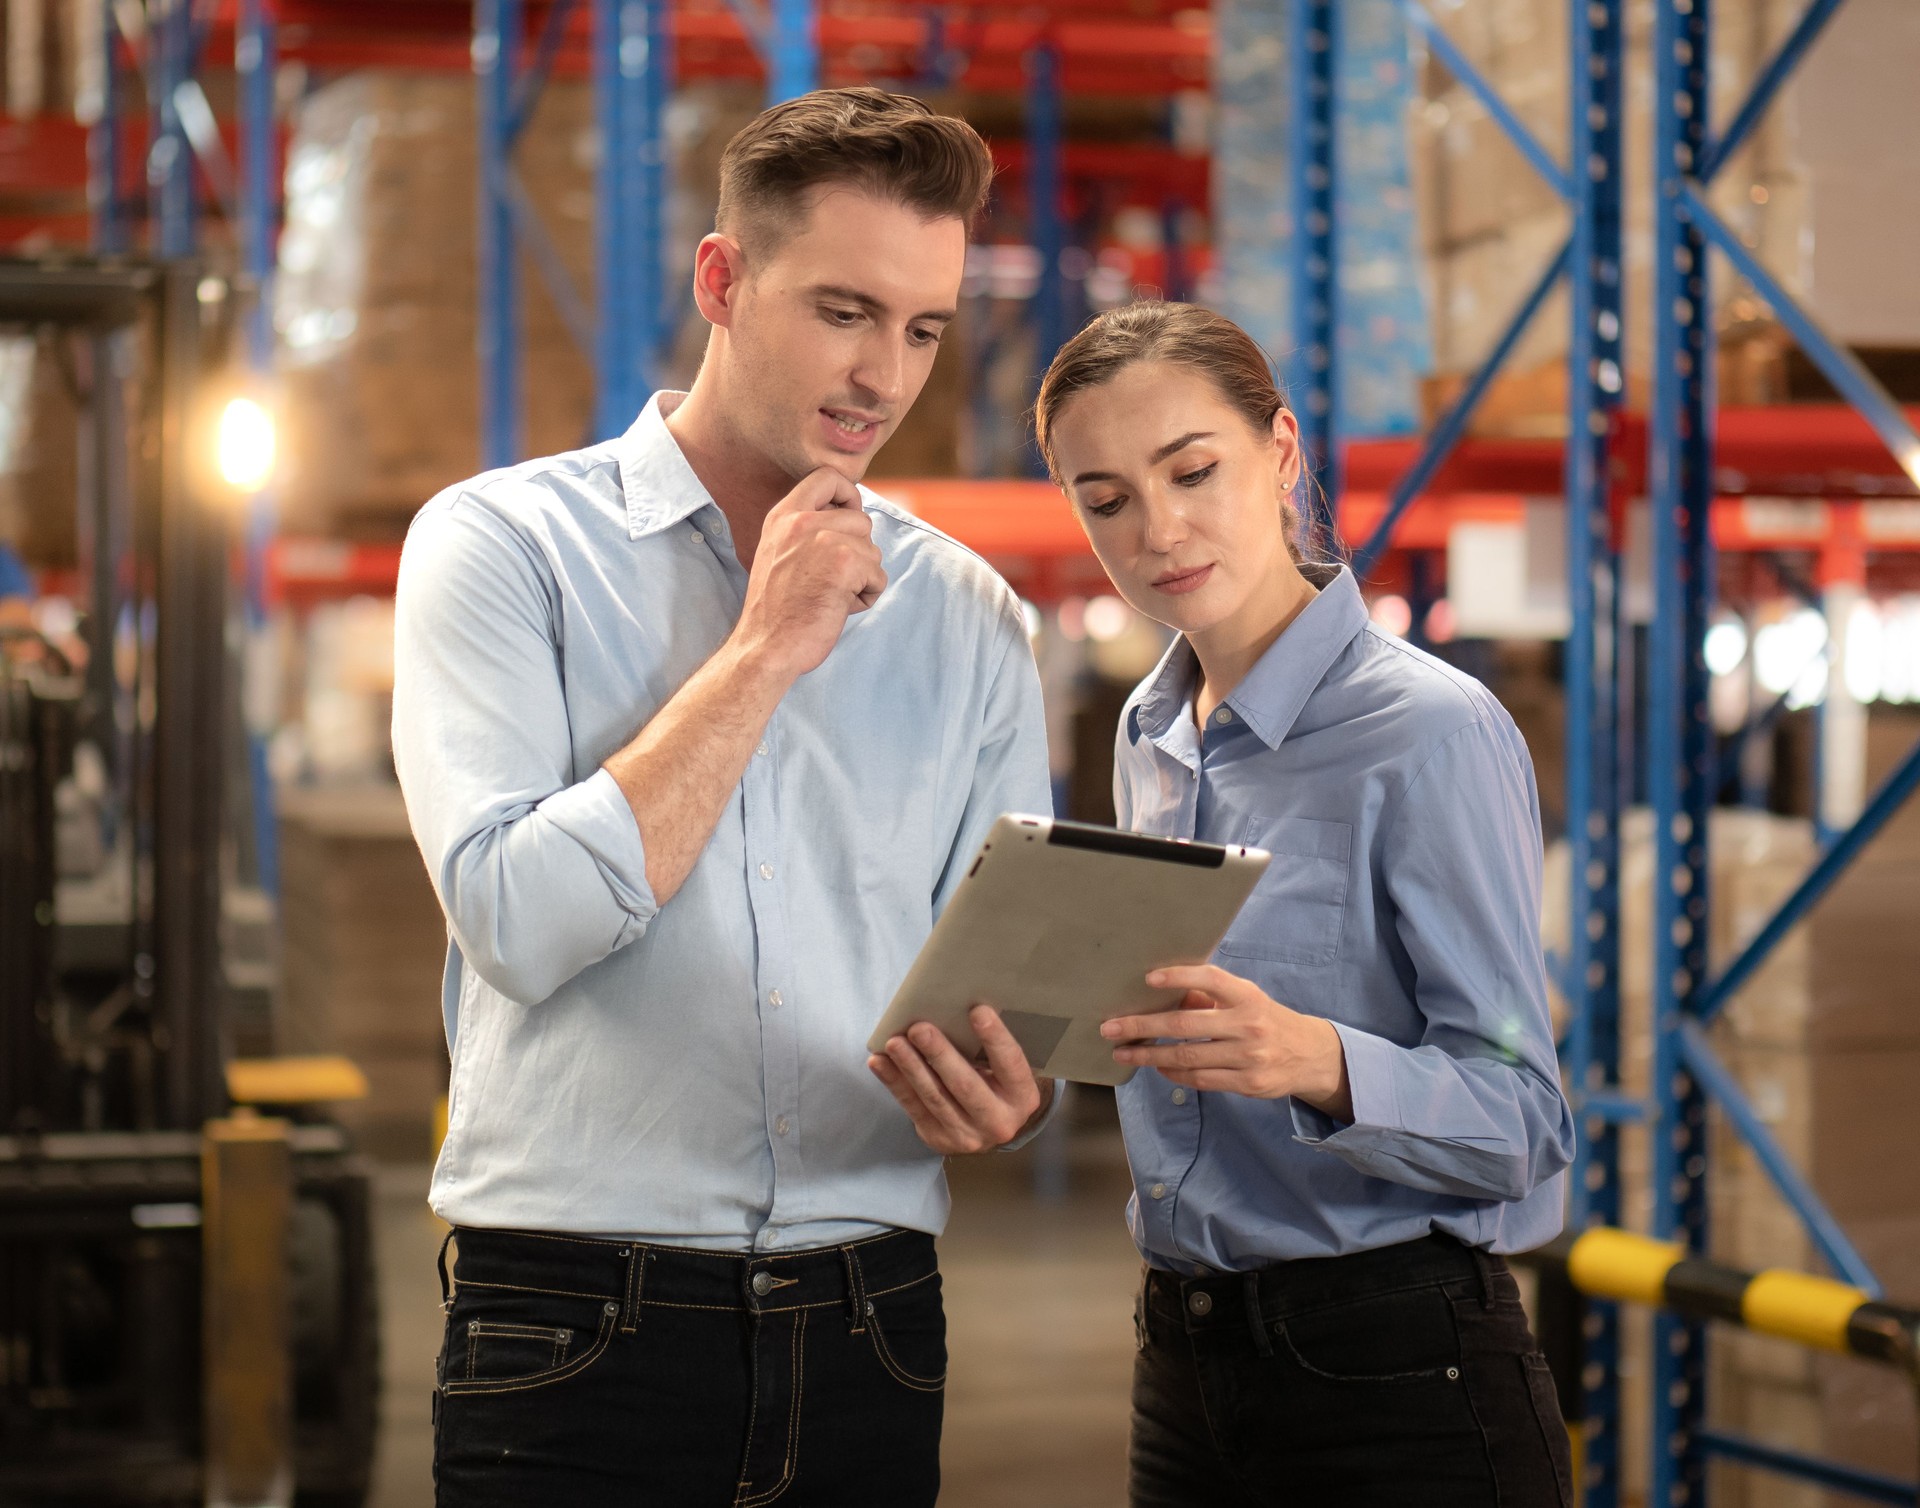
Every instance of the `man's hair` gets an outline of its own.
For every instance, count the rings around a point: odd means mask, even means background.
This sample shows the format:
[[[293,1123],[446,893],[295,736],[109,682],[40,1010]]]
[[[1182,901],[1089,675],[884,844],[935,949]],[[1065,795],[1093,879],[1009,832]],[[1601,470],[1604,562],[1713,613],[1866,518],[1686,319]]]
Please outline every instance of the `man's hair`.
[[[759,251],[777,244],[781,232],[796,223],[794,212],[807,191],[824,184],[847,186],[910,209],[927,219],[958,218],[970,229],[985,203],[993,172],[992,156],[976,131],[963,120],[937,114],[919,99],[865,86],[812,92],[766,109],[732,138],[720,158],[717,228]]]

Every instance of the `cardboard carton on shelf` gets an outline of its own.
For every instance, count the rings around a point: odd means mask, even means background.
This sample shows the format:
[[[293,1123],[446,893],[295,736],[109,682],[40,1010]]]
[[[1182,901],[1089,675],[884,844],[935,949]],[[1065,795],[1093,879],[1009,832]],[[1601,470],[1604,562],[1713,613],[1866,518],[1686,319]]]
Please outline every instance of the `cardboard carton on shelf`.
[[[428,1152],[434,1104],[445,1091],[447,1070],[440,988],[447,940],[444,919],[411,835],[397,786],[369,784],[345,788],[296,788],[283,793],[280,806],[282,853],[282,990],[278,1033],[283,1052],[341,1052],[359,1064],[371,1081],[368,1098],[342,1111],[342,1120],[374,1155],[418,1159]]]

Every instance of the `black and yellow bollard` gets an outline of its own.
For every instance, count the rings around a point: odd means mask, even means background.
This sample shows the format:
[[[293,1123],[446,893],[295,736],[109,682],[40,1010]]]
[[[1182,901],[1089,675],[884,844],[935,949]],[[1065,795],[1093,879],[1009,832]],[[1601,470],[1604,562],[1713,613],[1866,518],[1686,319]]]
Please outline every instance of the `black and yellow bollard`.
[[[243,1109],[205,1125],[202,1144],[203,1366],[205,1436],[204,1501],[208,1508],[290,1508],[293,1496],[292,1385],[288,1243],[292,1190],[292,1164],[288,1122]]]

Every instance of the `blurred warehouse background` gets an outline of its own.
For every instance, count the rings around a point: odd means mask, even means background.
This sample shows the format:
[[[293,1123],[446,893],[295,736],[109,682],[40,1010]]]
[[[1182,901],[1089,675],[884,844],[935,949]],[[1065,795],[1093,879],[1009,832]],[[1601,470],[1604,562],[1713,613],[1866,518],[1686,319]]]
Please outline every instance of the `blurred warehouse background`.
[[[439,1002],[445,926],[408,830],[389,753],[394,572],[411,513],[450,481],[620,430],[650,389],[688,382],[705,338],[687,283],[725,141],[765,103],[823,82],[883,81],[975,123],[1002,169],[933,378],[868,480],[984,554],[1022,594],[1046,690],[1057,809],[1107,823],[1117,710],[1166,641],[1113,593],[1034,455],[1028,418],[1037,371],[1090,313],[1138,298],[1198,299],[1240,319],[1278,360],[1377,623],[1484,679],[1517,718],[1538,764],[1550,860],[1544,928],[1584,1144],[1569,1220],[1692,1242],[1734,1268],[1789,1267],[1920,1302],[1920,807],[1902,801],[1920,781],[1920,92],[1920,7],[1898,0],[955,0],[6,0],[0,158],[0,1358],[0,1503],[199,1500],[247,1347],[214,1339],[226,1259],[203,1177],[239,1104],[291,1121],[277,1225],[303,1256],[276,1266],[301,1503],[426,1503],[438,1228],[423,1203],[447,1072]],[[1136,1259],[1119,1219],[1128,1184],[1110,1095],[1090,1091],[1028,1152],[955,1170],[948,1503],[1119,1505]],[[1585,1442],[1586,1502],[1776,1507],[1919,1498],[1915,1379],[1884,1365],[1628,1305],[1593,1304],[1562,1397]]]

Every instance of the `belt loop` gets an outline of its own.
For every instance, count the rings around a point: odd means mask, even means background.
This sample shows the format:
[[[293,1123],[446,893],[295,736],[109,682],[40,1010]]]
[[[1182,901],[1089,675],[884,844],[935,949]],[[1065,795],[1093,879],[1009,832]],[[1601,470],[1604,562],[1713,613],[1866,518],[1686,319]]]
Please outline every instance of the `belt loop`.
[[[1274,1353],[1262,1311],[1260,1296],[1259,1271],[1248,1271],[1243,1276],[1244,1305],[1256,1353],[1263,1357],[1271,1357]]]
[[[450,1227],[439,1248],[437,1259],[437,1266],[442,1296],[443,1311],[450,1313],[453,1305],[452,1291],[446,1257],[448,1245],[453,1242],[456,1232],[455,1228]]]
[[[864,1276],[857,1252],[851,1244],[841,1248],[844,1263],[846,1268],[851,1324],[850,1334],[860,1335],[865,1333],[869,1308],[864,1285]]]
[[[1137,1291],[1134,1309],[1134,1321],[1137,1351],[1144,1352],[1149,1348],[1150,1342],[1148,1315],[1149,1287],[1151,1283],[1151,1269],[1143,1262],[1141,1280]]]
[[[1472,1257],[1479,1284],[1483,1311],[1490,1311],[1494,1306],[1495,1300],[1492,1281],[1493,1267],[1489,1253],[1474,1245],[1468,1249]]]
[[[621,1250],[620,1254],[627,1259],[625,1297],[620,1328],[621,1333],[633,1333],[640,1322],[640,1305],[643,1291],[645,1266],[651,1255],[650,1250],[637,1242]]]

